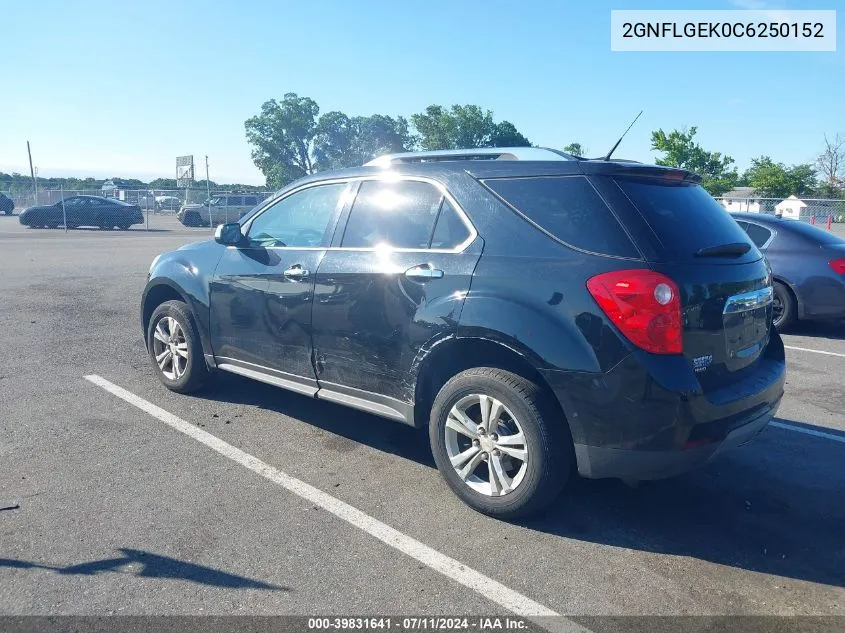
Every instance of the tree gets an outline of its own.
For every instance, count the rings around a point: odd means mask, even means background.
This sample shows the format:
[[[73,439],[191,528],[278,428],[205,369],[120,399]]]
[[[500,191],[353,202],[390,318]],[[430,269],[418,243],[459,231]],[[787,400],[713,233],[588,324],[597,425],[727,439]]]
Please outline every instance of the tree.
[[[176,179],[164,178],[158,178],[149,182],[149,187],[152,189],[177,189],[177,183]]]
[[[754,188],[755,194],[765,198],[784,198],[794,195],[798,196],[810,194],[814,191],[816,183],[816,172],[810,164],[795,165],[788,168],[782,163],[776,163],[768,156],[762,156],[752,159],[752,165],[743,176],[743,180],[747,182],[749,186]]]
[[[268,186],[278,188],[302,176],[314,173],[315,165],[313,141],[317,131],[317,117],[319,113],[319,107],[316,102],[307,97],[300,97],[295,93],[286,93],[282,101],[270,100],[262,105],[260,114],[249,119],[245,123],[247,140],[253,146],[252,153],[253,161],[266,177]]]
[[[837,197],[842,194],[845,186],[845,140],[838,134],[830,141],[827,136],[824,137],[825,147],[815,162],[821,179],[820,192],[830,197]]]
[[[687,130],[673,130],[667,135],[662,129],[652,132],[652,149],[665,154],[655,162],[659,165],[677,167],[696,173],[702,177],[702,185],[712,196],[719,196],[736,186],[738,175],[735,168],[729,168],[735,161],[729,156],[724,156],[718,152],[710,152],[705,150],[693,140],[698,128],[694,126]]]
[[[587,150],[583,147],[581,143],[577,142],[572,142],[564,147],[563,151],[574,156],[583,157],[585,156]]]
[[[458,149],[485,147],[520,146],[530,146],[528,139],[518,132],[513,124],[506,121],[496,124],[493,120],[492,112],[475,105],[454,105],[448,110],[439,105],[429,105],[424,112],[411,115],[411,120],[420,137],[420,147],[425,150]]]
[[[380,155],[411,150],[414,144],[414,139],[410,133],[407,120],[403,117],[394,118],[384,115],[360,116],[351,118],[340,112],[329,112],[320,117],[314,142],[314,150],[318,169],[340,168],[360,165]]]
[[[494,125],[490,142],[493,147],[527,147],[531,145],[527,138],[517,130],[511,122],[507,121],[503,121]]]

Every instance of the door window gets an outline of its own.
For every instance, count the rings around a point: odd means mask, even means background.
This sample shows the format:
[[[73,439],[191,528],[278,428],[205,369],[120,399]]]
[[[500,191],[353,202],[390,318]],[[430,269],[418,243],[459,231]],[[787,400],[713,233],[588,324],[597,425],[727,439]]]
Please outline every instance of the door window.
[[[470,235],[470,231],[460,217],[458,213],[448,200],[444,199],[441,208],[433,234],[430,246],[433,249],[451,250],[457,247],[468,239]]]
[[[748,223],[747,228],[743,226],[754,244],[759,248],[768,242],[772,234],[770,230],[760,225],[752,223]]]
[[[310,187],[285,197],[266,209],[251,222],[248,232],[250,245],[264,247],[316,247],[329,245],[335,218],[341,196],[347,186],[346,182]]]
[[[441,191],[430,183],[408,180],[397,182],[373,181],[362,182],[348,219],[341,246],[352,248],[372,248],[378,246],[389,246],[395,248],[428,249],[443,199]]]

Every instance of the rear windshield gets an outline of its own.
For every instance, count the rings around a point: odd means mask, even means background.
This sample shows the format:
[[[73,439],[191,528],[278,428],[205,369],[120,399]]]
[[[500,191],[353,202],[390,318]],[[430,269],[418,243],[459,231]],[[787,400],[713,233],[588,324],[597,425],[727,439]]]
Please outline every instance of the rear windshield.
[[[691,260],[700,249],[734,243],[750,243],[749,237],[723,207],[718,204],[701,186],[658,182],[652,180],[616,178],[616,182],[643,216],[658,237],[669,258],[676,261]]]
[[[530,221],[565,244],[594,253],[627,258],[641,258],[626,232],[584,176],[568,177],[534,177],[487,179],[483,183]]]
[[[816,243],[823,245],[828,245],[845,244],[845,240],[816,226],[808,224],[798,220],[788,220],[783,223],[784,228]]]

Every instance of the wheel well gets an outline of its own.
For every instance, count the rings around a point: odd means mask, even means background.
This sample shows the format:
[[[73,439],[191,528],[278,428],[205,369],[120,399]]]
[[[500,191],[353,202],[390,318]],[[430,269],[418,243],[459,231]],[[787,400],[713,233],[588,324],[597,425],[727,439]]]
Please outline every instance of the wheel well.
[[[441,387],[452,377],[462,371],[475,367],[492,367],[512,372],[536,383],[547,396],[549,405],[565,420],[565,415],[558,400],[544,377],[522,356],[513,350],[501,344],[486,339],[474,338],[456,338],[436,345],[424,360],[417,377],[415,396],[415,426],[424,428],[428,426],[429,413],[434,400]]]
[[[792,297],[793,303],[795,307],[797,312],[796,317],[802,317],[803,305],[799,300],[796,292],[792,285],[784,279],[776,276],[773,276],[773,281],[777,282],[784,286]]]
[[[145,298],[143,307],[142,320],[144,336],[146,341],[147,332],[151,315],[157,307],[166,301],[173,300],[184,301],[184,298],[173,288],[165,284],[160,284],[149,289]]]

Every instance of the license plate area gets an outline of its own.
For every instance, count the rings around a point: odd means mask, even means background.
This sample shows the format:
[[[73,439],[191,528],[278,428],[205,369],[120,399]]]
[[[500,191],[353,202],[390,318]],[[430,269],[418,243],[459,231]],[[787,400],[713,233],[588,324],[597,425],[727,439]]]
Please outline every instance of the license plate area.
[[[769,332],[769,315],[773,294],[770,286],[758,290],[729,297],[726,302],[723,314],[726,348],[726,366],[729,371],[735,371],[744,367],[755,361],[768,342]]]

